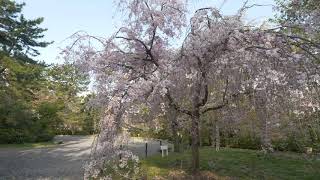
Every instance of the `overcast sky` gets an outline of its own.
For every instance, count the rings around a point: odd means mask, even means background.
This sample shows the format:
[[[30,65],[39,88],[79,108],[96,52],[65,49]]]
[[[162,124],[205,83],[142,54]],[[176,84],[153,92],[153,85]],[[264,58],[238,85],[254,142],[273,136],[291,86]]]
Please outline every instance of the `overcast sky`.
[[[23,14],[28,18],[44,17],[44,22],[41,26],[49,29],[45,34],[45,40],[50,41],[54,41],[54,43],[46,48],[40,49],[41,55],[36,58],[36,59],[50,63],[61,63],[62,59],[57,59],[61,48],[65,47],[67,44],[66,39],[77,31],[85,31],[92,35],[106,37],[112,34],[121,24],[121,19],[124,14],[118,13],[113,4],[113,0],[18,0],[18,2],[25,2],[26,4],[23,10]],[[214,6],[218,8],[222,7],[222,12],[226,15],[234,14],[243,4],[244,0],[229,0],[221,7],[223,0],[189,0],[189,8],[191,12],[201,7]],[[257,7],[250,10],[246,17],[247,21],[261,22],[273,16],[272,6],[266,6],[264,7]],[[274,4],[273,0],[251,0],[249,4],[257,3],[260,4]]]

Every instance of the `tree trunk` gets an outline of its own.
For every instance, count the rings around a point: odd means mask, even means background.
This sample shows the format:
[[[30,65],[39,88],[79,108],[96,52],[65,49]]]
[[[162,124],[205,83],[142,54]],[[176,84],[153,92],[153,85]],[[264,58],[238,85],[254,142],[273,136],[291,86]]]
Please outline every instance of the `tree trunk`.
[[[213,148],[215,148],[216,142],[215,144],[216,140],[215,136],[216,138],[215,133],[215,125],[213,121],[214,120],[211,120],[210,127],[210,132],[211,146]]]
[[[218,121],[217,119],[215,122],[215,150],[218,151],[220,150],[220,131]]]
[[[194,113],[193,112],[192,121],[191,131],[192,141],[192,146],[191,144],[192,152],[192,170],[193,174],[197,174],[199,171],[199,119],[200,121],[199,111]]]
[[[270,132],[270,123],[268,119],[267,108],[266,104],[267,99],[265,90],[259,90],[261,91],[256,91],[255,98],[255,102],[256,112],[259,119],[262,123],[262,134],[261,136],[262,150],[266,152],[272,152],[273,150],[271,143]]]
[[[268,152],[273,151],[271,144],[270,134],[269,125],[269,121],[267,119],[266,113],[267,112],[263,111],[259,113],[264,113],[260,115],[261,119],[263,123],[262,128],[262,149]]]
[[[211,131],[210,135],[211,134],[212,143],[211,145],[213,149],[214,147],[216,151],[219,151],[220,149],[220,130],[218,122],[218,118],[217,120],[216,117],[214,121],[212,121],[211,126]]]
[[[251,134],[251,138],[255,138],[257,136],[256,133],[256,125],[255,123],[256,119],[252,118],[250,118],[250,124],[251,128],[250,132]],[[253,106],[254,104],[254,98],[250,93],[249,95],[249,101]],[[254,105],[253,107],[255,107]]]
[[[177,110],[172,106],[169,107],[168,119],[171,125],[171,128],[174,141],[173,144],[174,142],[174,152],[180,152],[180,138],[178,134],[178,129],[177,114]]]
[[[174,152],[180,152],[181,151],[180,148],[180,138],[177,133],[177,131],[175,131],[174,134],[174,139],[175,137],[174,142]]]

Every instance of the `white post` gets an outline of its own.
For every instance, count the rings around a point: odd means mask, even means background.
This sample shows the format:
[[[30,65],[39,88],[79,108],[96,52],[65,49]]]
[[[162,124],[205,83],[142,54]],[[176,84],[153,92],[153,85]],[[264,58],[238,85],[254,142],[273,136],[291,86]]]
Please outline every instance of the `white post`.
[[[162,146],[160,146],[161,151],[162,153],[162,157],[164,157],[164,151],[166,151],[166,155],[168,156],[168,146],[166,145]]]

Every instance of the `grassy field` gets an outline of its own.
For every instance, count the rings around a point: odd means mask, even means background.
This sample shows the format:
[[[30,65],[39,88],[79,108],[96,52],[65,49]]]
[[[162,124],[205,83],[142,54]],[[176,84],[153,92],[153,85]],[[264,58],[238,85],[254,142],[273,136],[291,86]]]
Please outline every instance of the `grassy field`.
[[[295,179],[300,180],[305,179],[320,180],[320,155],[309,156],[302,154],[278,152],[271,154],[264,155],[262,152],[252,150],[232,149],[222,149],[221,151],[217,152],[210,148],[206,147],[201,149],[200,154],[201,176],[206,177],[212,177],[207,179],[265,179],[269,180],[273,179],[290,180]],[[188,179],[190,170],[191,158],[190,150],[183,153],[172,153],[167,157],[162,158],[161,155],[153,156],[142,160],[142,171],[149,180],[155,177],[160,177],[160,179]]]
[[[56,145],[54,142],[48,141],[50,142],[45,142],[31,143],[15,144],[0,144],[0,148],[39,148],[48,147],[52,147]]]

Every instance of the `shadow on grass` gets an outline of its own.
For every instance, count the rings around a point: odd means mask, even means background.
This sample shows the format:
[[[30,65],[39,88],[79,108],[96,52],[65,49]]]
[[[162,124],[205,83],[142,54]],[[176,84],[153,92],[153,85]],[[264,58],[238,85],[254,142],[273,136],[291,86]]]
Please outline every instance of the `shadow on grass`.
[[[205,147],[200,149],[200,171],[212,174],[208,177],[220,177],[217,179],[228,179],[228,177],[232,177],[236,179],[320,179],[320,156],[307,156],[302,154],[279,152],[272,154],[264,154],[260,151],[237,149],[223,149],[217,153],[213,148]],[[188,176],[190,174],[191,156],[190,150],[183,153],[172,153],[167,157],[162,158],[160,155],[150,157],[142,160],[142,166],[143,170],[147,175],[150,178],[158,176],[170,178],[170,173],[173,171],[185,172]],[[210,180],[215,178],[206,178]]]

